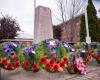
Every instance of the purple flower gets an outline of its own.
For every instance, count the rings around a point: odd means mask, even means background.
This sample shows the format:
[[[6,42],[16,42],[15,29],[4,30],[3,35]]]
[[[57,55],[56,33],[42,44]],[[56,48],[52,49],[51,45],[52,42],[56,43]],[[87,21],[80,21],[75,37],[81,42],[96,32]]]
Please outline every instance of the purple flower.
[[[38,44],[34,44],[33,46],[33,50],[36,50],[38,48]]]
[[[98,47],[97,43],[98,44],[97,42],[93,42],[91,45],[92,48],[96,49]]]
[[[8,48],[10,47],[6,44],[8,43],[2,43],[3,50],[4,49]]]
[[[81,51],[78,52],[78,57],[84,57],[85,53]]]
[[[87,43],[83,43],[83,48],[88,48],[88,44]]]
[[[52,40],[46,39],[46,44],[49,49],[55,48],[54,49],[58,47],[59,41],[57,40]]]
[[[97,54],[100,55],[100,50],[99,51],[98,49]]]
[[[74,48],[70,47],[67,49],[71,52],[74,52],[76,50]]]
[[[31,52],[31,48],[27,47],[24,49],[25,54],[26,53],[30,53]]]
[[[13,42],[8,43],[4,42],[3,44],[2,42],[2,46],[5,53],[3,54],[7,55],[7,56],[12,54],[12,52],[15,52],[15,47]]]
[[[29,47],[27,47],[24,49],[24,53],[29,56],[31,56],[33,53],[34,55],[33,50],[33,49]]]
[[[49,45],[49,41],[51,40],[47,39],[45,40],[47,45],[48,43]]]
[[[9,48],[12,49],[14,48],[14,44],[13,46],[14,42],[13,44],[12,42],[8,44]]]
[[[75,55],[73,54],[72,55],[71,53],[70,58],[73,62],[75,59]]]

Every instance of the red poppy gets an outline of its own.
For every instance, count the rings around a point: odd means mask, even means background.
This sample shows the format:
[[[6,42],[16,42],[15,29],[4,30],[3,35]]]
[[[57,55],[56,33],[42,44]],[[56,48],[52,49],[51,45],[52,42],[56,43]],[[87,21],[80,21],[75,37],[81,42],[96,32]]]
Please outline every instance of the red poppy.
[[[96,58],[99,59],[100,59],[100,55],[97,55]]]
[[[72,64],[70,64],[69,67],[70,70],[73,70],[74,68]]]
[[[49,63],[52,65],[55,63],[54,60],[55,59],[50,59]]]
[[[49,62],[46,64],[46,67],[50,69],[52,66]]]
[[[34,64],[32,65],[32,69],[34,72],[38,72],[39,70],[39,69],[38,65]]]
[[[65,68],[65,64],[63,60],[62,62],[59,63],[59,66],[63,68]]]
[[[92,56],[93,56],[94,52],[95,51],[91,50],[89,55]]]
[[[56,63],[53,67],[54,72],[55,71],[58,71],[59,69],[58,63],[57,65]]]
[[[18,57],[15,56],[14,59],[15,61],[19,61]]]
[[[1,60],[3,61],[1,61],[3,65],[7,65],[8,64],[8,60],[5,58],[3,59]]]
[[[10,70],[14,69],[13,64],[7,64],[7,69]]]
[[[46,65],[47,61],[45,56],[42,56],[41,55],[40,60],[44,65],[45,63]]]
[[[20,64],[19,63],[17,60],[14,65],[16,69],[17,68],[18,68]]]
[[[64,63],[67,63],[68,59],[66,56],[63,58]]]
[[[30,62],[27,60],[25,60],[23,64],[24,68],[27,69],[30,67]]]

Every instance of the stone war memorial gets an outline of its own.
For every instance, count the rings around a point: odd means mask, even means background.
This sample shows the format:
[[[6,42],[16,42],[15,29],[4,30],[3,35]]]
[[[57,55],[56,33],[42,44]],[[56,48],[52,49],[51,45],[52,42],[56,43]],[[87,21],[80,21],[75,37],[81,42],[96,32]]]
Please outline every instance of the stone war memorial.
[[[32,42],[33,44],[26,43],[28,44],[26,44],[20,40],[15,41],[16,39],[7,39],[6,41],[2,40],[2,42],[0,44],[0,80],[100,80],[100,50],[99,33],[97,32],[98,34],[94,33],[99,37],[96,37],[95,41],[92,39],[94,39],[91,32],[91,24],[93,30],[93,23],[99,18],[95,18],[96,16],[92,18],[94,11],[96,11],[97,10],[93,9],[93,5],[92,0],[86,0],[88,1],[85,6],[86,10],[85,9],[84,15],[77,16],[72,20],[73,19],[64,22],[55,26],[53,25],[52,18],[52,11],[50,8],[43,6],[37,6],[35,9],[34,29],[34,38]],[[2,27],[3,25],[4,28],[3,22],[7,22],[8,21],[4,19],[1,25],[1,18],[0,21],[0,31],[2,32],[1,26]],[[86,32],[81,33],[80,33],[84,27]],[[79,41],[81,38],[85,40]],[[91,15],[92,14],[91,18],[87,16]],[[88,8],[90,8],[89,10],[89,14],[88,12]],[[72,31],[74,33],[71,33],[71,29]],[[72,41],[70,38],[73,38]],[[64,33],[63,34],[63,35],[60,34]],[[92,4],[92,9],[91,7]],[[91,22],[92,19],[92,24]],[[84,33],[85,33],[85,37],[84,34]],[[57,38],[60,37],[62,38]],[[27,42],[29,41],[28,39]],[[74,29],[73,27],[74,25]]]
[[[35,43],[38,43],[46,39],[53,38],[53,29],[52,24],[51,11],[49,8],[41,6],[39,6],[36,8],[35,15],[35,22],[34,33],[34,37],[35,41],[34,39]]]

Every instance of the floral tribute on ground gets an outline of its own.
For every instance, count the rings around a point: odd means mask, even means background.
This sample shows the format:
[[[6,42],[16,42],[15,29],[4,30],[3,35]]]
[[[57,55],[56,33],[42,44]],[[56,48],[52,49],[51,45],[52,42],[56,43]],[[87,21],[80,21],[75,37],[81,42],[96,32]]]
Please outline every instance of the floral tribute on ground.
[[[11,42],[6,42],[2,43],[2,54],[1,52],[2,56],[0,60],[0,67],[1,67],[7,70],[13,70],[17,68],[19,68],[20,64],[19,59],[17,56],[17,45],[15,43]]]
[[[32,45],[34,46],[25,45],[25,43],[23,47],[22,43],[18,45],[18,44],[16,45],[15,43],[11,42],[5,42],[0,45],[0,68],[2,68],[8,70],[13,70],[17,68],[21,67],[25,70],[28,71],[37,72],[41,69],[43,69],[51,73],[59,72],[63,71],[67,71],[71,74],[76,74],[76,73],[85,75],[87,71],[87,65],[91,62],[93,58],[100,64],[100,45],[91,43],[92,44],[87,45],[87,43],[78,43],[74,45],[69,44],[68,42],[63,40],[61,41],[60,41],[56,39],[47,39],[37,44]]]
[[[37,54],[39,58],[40,62],[40,66],[44,69],[49,72],[56,72],[63,71],[66,67],[66,65],[68,61],[68,57],[65,55],[63,54],[66,54],[66,51],[62,44],[57,40],[51,40],[53,39],[49,40],[51,39],[46,39],[46,40],[40,43],[38,49],[37,50]]]
[[[23,54],[25,59],[23,61],[22,65],[23,69],[29,71],[38,72],[39,71],[39,67],[36,57],[35,53],[36,54],[32,47],[27,47],[25,48],[24,49],[24,53]]]

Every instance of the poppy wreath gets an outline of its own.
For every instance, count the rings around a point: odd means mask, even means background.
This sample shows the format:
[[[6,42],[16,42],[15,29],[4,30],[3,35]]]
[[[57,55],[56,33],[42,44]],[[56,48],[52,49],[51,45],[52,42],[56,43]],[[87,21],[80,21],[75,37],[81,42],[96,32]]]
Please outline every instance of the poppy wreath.
[[[94,51],[94,55],[93,56],[96,60],[99,65],[100,63],[100,50],[97,49]]]
[[[0,60],[0,67],[1,67],[7,70],[13,70],[19,67],[20,65],[19,58],[17,56],[17,48],[18,48],[16,44],[12,42],[5,42],[3,43],[2,44],[2,51],[1,55],[2,53],[2,58]]]
[[[68,58],[67,57],[66,53],[67,53],[65,48],[64,47],[60,42],[60,41],[53,39],[46,39],[46,40],[41,42],[40,44],[39,42],[39,45],[36,51],[37,52],[36,56],[37,55],[39,60],[40,66],[44,69],[49,72],[56,72],[63,71],[63,70],[66,66]]]
[[[29,71],[38,72],[40,68],[39,67],[38,62],[36,58],[35,51],[34,52],[33,48],[29,47],[25,47],[27,48],[24,48],[24,54],[23,52],[24,58],[24,60],[22,62],[22,66],[24,70]]]

